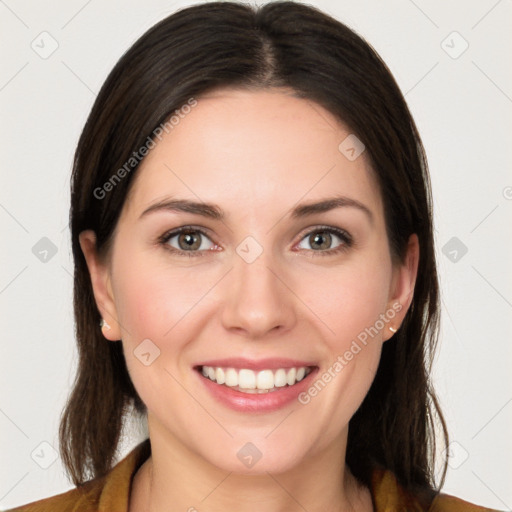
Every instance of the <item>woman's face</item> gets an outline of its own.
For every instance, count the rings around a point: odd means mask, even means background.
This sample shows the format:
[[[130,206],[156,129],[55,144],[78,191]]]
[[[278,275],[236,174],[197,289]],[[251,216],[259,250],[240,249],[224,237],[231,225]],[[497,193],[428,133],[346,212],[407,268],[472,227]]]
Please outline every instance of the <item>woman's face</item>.
[[[140,165],[133,187],[120,217],[109,259],[104,265],[95,254],[93,233],[84,231],[80,240],[88,262],[99,310],[112,329],[103,332],[111,340],[121,339],[130,376],[147,408],[151,442],[172,446],[225,470],[237,472],[281,472],[325,454],[344,455],[349,420],[363,400],[375,376],[383,343],[393,335],[389,327],[398,328],[410,303],[418,258],[416,236],[411,237],[406,264],[392,266],[380,194],[361,146],[330,113],[318,105],[282,91],[245,91],[223,90],[203,96],[155,146]],[[184,226],[189,231],[175,233]]]

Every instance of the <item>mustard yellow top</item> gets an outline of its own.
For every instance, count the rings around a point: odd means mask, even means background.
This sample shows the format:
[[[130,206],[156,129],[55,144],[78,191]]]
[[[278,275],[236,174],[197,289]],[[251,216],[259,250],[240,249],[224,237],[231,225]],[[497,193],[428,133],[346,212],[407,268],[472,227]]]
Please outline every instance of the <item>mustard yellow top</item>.
[[[123,459],[114,466],[104,477],[92,480],[79,487],[58,495],[40,500],[12,509],[6,512],[127,512],[132,480],[138,469],[150,455],[150,444],[148,439],[138,445]],[[371,493],[375,512],[476,512],[493,511],[489,509],[474,505],[457,498],[443,494],[437,494],[432,498],[431,493],[410,494],[400,487],[392,473],[384,470],[375,470],[372,476]]]

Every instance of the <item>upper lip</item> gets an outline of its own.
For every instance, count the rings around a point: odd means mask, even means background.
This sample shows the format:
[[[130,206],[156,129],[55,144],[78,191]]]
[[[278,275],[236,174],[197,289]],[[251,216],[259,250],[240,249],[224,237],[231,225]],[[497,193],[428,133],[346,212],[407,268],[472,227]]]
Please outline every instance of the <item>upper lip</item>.
[[[256,370],[273,369],[299,367],[314,367],[316,365],[310,361],[303,361],[286,358],[269,358],[257,360],[244,358],[225,358],[205,361],[195,365],[196,368],[204,366],[232,368],[239,369],[247,369]]]

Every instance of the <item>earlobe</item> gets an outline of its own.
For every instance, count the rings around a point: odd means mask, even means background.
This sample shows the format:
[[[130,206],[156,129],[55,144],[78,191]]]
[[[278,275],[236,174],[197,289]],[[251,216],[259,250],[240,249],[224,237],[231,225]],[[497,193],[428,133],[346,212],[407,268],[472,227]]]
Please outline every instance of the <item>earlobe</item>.
[[[114,297],[110,281],[110,274],[108,266],[102,261],[97,252],[96,245],[96,236],[93,230],[87,230],[80,233],[79,238],[79,242],[88,268],[96,304],[102,317],[102,325],[100,326],[103,334],[108,340],[115,341],[121,339],[121,334],[117,318],[117,314]]]
[[[420,253],[419,241],[416,234],[412,234],[409,238],[406,255],[403,263],[395,269],[391,289],[391,294],[388,303],[388,308],[396,313],[387,330],[388,331],[384,336],[384,340],[391,338],[400,327],[412,302],[416,280]]]

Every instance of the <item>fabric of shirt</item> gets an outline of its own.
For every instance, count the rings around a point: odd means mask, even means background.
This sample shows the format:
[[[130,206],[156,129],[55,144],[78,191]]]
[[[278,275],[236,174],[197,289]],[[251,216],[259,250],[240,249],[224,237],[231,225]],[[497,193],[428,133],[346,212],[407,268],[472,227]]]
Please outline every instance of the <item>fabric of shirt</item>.
[[[149,438],[138,445],[123,459],[114,466],[104,477],[91,480],[79,487],[58,495],[33,502],[10,510],[5,512],[128,512],[129,501],[132,481],[135,474],[142,464],[149,458],[151,451]],[[392,472],[385,470],[374,470],[370,490],[375,512],[476,512],[493,511],[445,494],[434,494],[430,491],[414,493],[405,491],[398,483]]]

